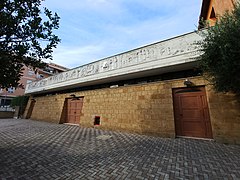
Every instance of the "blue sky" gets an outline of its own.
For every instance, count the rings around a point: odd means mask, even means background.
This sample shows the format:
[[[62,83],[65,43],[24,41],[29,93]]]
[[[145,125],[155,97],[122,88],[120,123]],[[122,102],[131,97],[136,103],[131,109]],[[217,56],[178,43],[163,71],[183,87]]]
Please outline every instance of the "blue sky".
[[[67,67],[72,68],[94,61],[139,47],[189,32],[196,30],[201,7],[201,0],[80,0],[44,0],[46,1],[42,4],[54,12],[57,12],[61,18],[60,23],[60,27],[55,33],[61,38],[61,42],[54,51],[53,56],[53,62]]]

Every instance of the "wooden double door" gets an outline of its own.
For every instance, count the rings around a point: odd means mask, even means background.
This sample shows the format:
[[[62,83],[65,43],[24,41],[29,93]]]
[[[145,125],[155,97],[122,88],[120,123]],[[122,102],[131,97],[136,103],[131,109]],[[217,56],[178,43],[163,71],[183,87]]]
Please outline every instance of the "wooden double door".
[[[80,122],[80,118],[82,110],[83,104],[83,98],[75,98],[71,99],[66,99],[67,103],[66,101],[67,110],[66,123],[79,124]]]
[[[205,88],[203,87],[195,87],[191,88],[187,88],[175,89],[173,90],[174,112],[175,122],[176,136],[198,137],[199,138],[212,138],[212,130],[210,120],[208,105],[206,97]]]

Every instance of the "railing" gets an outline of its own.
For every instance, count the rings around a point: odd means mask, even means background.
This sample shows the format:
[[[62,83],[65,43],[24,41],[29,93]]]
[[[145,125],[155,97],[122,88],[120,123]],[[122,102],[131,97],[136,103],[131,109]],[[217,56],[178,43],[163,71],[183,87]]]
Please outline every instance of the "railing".
[[[16,110],[14,108],[6,106],[5,107],[1,106],[0,109],[0,111],[4,111],[13,112]]]
[[[201,34],[194,32],[191,33],[187,34],[174,38],[156,43],[133,50],[120,54],[113,56],[88,64],[84,65],[68,71],[43,79],[39,81],[28,84],[26,88],[26,93],[30,93],[58,87],[62,87],[86,81],[92,81],[102,77],[120,75],[126,73],[132,73],[136,72],[137,67],[140,71],[163,67],[170,65],[176,65],[179,63],[185,63],[190,61],[194,61],[195,57],[199,56],[199,48],[195,43],[202,40]],[[98,75],[97,77],[93,75]],[[104,76],[104,74],[108,74]]]

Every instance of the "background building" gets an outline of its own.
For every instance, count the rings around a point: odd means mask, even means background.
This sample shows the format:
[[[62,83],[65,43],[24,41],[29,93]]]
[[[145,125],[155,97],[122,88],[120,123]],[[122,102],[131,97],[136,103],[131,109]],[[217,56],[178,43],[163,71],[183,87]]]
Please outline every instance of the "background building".
[[[222,16],[226,11],[230,11],[234,8],[234,4],[235,4],[239,1],[237,0],[203,0],[202,3],[202,7],[200,16],[199,21],[199,28],[204,28],[204,23],[202,22],[206,22],[211,26],[215,25],[216,22],[218,18]]]
[[[0,89],[0,107],[2,107],[4,109],[8,107],[11,103],[11,99],[17,96],[19,96],[24,95],[25,89],[27,84],[33,82],[33,81],[37,81],[50,76],[55,75],[59,73],[67,71],[69,69],[59,65],[52,63],[48,63],[46,67],[43,69],[38,69],[35,71],[30,67],[25,67],[27,66],[22,67],[25,69],[22,72],[22,76],[19,82],[21,85],[20,87],[16,88],[8,87],[10,88],[4,89]]]

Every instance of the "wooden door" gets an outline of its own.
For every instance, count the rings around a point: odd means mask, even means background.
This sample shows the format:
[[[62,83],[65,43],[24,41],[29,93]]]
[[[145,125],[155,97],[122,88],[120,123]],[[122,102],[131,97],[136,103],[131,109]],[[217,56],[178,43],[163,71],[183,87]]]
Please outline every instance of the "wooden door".
[[[202,138],[212,138],[212,132],[209,114],[208,105],[206,98],[205,88],[203,87],[195,87],[193,88],[189,88],[175,89],[173,90],[174,110],[175,123],[176,135],[179,136],[197,137]]]
[[[74,99],[67,99],[67,116],[66,123],[78,124],[80,123],[81,109],[82,111],[83,102],[83,98],[78,98]]]
[[[31,118],[31,116],[33,111],[34,105],[35,107],[36,100],[31,100],[30,106],[27,112],[27,114],[25,118],[27,119]]]

